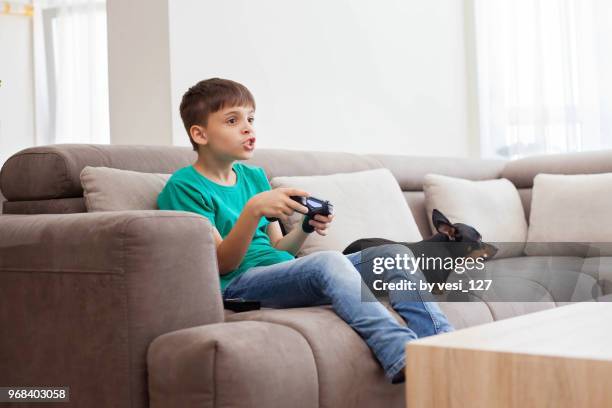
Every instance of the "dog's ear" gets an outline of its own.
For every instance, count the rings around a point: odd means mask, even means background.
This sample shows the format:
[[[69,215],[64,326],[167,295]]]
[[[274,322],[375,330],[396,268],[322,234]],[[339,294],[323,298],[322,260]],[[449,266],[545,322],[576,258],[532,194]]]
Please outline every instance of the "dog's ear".
[[[434,209],[432,213],[432,222],[437,231],[442,234],[447,236],[450,240],[454,240],[457,230],[454,226],[441,212],[436,209]]]
[[[436,209],[433,209],[432,214],[432,221],[434,225],[437,229],[437,223],[441,222],[452,225],[452,224],[446,217],[442,212]]]

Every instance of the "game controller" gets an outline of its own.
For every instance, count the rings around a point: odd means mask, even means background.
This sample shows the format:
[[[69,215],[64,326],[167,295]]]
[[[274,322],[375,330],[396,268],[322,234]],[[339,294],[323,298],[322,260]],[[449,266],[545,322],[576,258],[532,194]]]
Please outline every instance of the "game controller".
[[[333,205],[329,201],[323,200],[314,197],[290,196],[291,199],[308,208],[308,212],[304,218],[302,225],[302,230],[307,233],[310,233],[314,231],[314,227],[309,224],[308,221],[318,214],[325,216],[333,214]],[[267,220],[271,222],[278,221],[278,218],[266,217]]]
[[[229,299],[223,299],[224,308],[236,312],[243,312],[253,310],[259,310],[261,307],[261,302],[252,300],[246,300],[242,298],[233,298]]]

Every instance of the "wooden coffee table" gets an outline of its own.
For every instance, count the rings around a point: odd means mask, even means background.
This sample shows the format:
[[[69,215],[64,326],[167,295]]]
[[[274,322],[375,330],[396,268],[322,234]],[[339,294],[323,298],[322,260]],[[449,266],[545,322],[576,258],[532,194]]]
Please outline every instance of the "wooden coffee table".
[[[584,302],[560,307],[413,341],[407,344],[406,399],[408,408],[438,407],[612,407],[612,302]]]

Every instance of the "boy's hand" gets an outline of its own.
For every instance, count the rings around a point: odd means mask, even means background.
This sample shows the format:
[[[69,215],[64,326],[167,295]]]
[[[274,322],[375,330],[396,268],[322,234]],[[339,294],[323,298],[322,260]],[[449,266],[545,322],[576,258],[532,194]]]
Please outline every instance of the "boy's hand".
[[[333,214],[326,216],[320,214],[316,214],[314,218],[309,220],[308,222],[314,229],[319,235],[323,236],[327,235],[327,230],[329,226],[333,219]]]
[[[257,194],[250,199],[247,204],[252,210],[257,218],[262,216],[280,219],[283,223],[287,223],[288,218],[296,211],[306,215],[308,208],[291,199],[290,196],[300,196],[307,197],[310,195],[305,191],[293,188],[278,188]]]

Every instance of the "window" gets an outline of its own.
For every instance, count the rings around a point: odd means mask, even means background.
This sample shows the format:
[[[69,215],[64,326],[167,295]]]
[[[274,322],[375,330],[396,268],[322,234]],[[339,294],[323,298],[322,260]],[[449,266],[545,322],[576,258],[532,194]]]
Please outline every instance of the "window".
[[[110,143],[108,95],[108,69],[105,1],[97,0],[49,0],[34,3],[34,42],[37,121],[37,144],[62,143]]]
[[[481,149],[483,157],[517,158],[533,154],[569,152],[602,148],[609,144],[609,135],[602,134],[601,94],[598,85],[600,78],[598,52],[599,46],[592,0],[475,0],[475,9]]]

